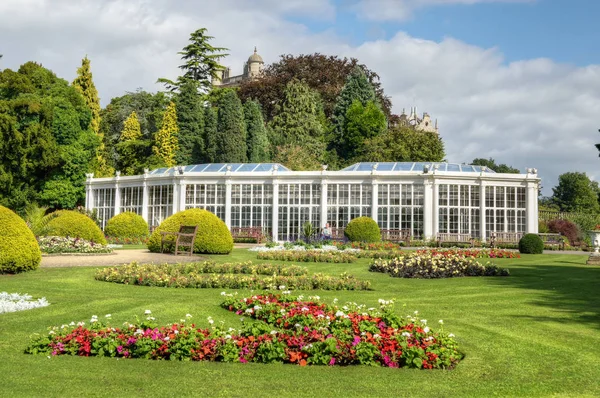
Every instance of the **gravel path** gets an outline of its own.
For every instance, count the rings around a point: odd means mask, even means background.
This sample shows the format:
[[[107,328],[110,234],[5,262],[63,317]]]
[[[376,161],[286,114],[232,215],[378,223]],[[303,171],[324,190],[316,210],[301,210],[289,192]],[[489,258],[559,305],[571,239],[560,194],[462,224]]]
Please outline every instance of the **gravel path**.
[[[134,249],[130,250],[115,250],[114,254],[106,255],[67,256],[42,256],[41,267],[62,267],[85,266],[108,266],[126,264],[135,261],[142,263],[175,263],[197,261],[203,261],[205,257],[195,255],[191,256],[185,255],[181,255],[175,256],[171,254],[152,253],[145,249]]]

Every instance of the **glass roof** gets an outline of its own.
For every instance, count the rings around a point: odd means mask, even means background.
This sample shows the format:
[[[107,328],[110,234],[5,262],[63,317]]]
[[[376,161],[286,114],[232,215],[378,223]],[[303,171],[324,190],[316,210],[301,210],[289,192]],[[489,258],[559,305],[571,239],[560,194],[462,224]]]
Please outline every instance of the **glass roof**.
[[[231,172],[269,172],[273,170],[274,166],[277,166],[279,171],[289,171],[289,169],[282,165],[277,163],[214,163],[210,164],[204,164],[183,166],[184,172],[223,172],[227,171],[227,166],[231,166]],[[170,168],[160,168],[152,171],[148,174],[173,174],[177,171],[175,166]]]
[[[343,169],[342,171],[371,171],[374,165],[377,165],[376,171],[402,171],[423,172],[423,167],[428,166],[430,171],[437,167],[437,171],[452,172],[481,172],[482,166],[454,163],[432,162],[360,162],[362,163],[357,163]],[[485,172],[490,173],[496,173],[492,169],[486,168]]]

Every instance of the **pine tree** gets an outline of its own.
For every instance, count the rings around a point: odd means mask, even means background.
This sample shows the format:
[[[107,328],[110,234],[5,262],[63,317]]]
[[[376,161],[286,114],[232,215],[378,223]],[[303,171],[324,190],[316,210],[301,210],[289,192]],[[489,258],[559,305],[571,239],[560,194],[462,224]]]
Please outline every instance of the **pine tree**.
[[[344,137],[346,125],[346,116],[349,109],[352,105],[354,101],[358,100],[365,107],[369,101],[377,103],[375,90],[369,81],[363,70],[357,66],[348,77],[346,82],[338,97],[334,108],[332,120],[333,124],[333,132],[331,146],[336,149],[341,159],[345,158],[347,154],[343,150],[339,145],[344,142]]]
[[[205,149],[203,158],[203,162],[210,163],[216,162],[217,154],[217,113],[213,107],[209,106],[204,109],[204,147]]]
[[[141,128],[137,115],[134,110],[125,121],[123,130],[120,136],[120,141],[128,141],[140,139],[142,135]]]
[[[216,143],[217,147],[216,162],[231,163],[243,163],[247,161],[246,129],[244,119],[243,106],[235,91],[229,89],[218,102],[217,137]]]
[[[103,141],[103,137],[100,131],[100,123],[101,119],[100,114],[101,108],[97,90],[94,83],[90,65],[90,60],[86,57],[82,59],[82,65],[77,70],[77,75],[72,84],[75,89],[82,95],[86,103],[92,114],[91,127],[93,131],[98,137],[100,144],[98,148],[95,163],[95,172],[97,176],[105,176],[112,175],[114,170],[107,164],[105,149]]]
[[[177,164],[182,165],[196,164],[201,162],[201,157],[204,151],[204,144],[203,135],[204,125],[203,110],[201,98],[198,92],[198,84],[194,81],[188,80],[181,85],[179,93],[175,98],[177,109],[177,115],[179,131],[178,139],[179,143],[179,149],[176,153],[175,159]]]
[[[142,139],[141,127],[136,112],[132,111],[123,124],[123,129],[119,137],[119,141],[115,146],[118,156],[117,166],[124,175],[134,175],[139,173],[143,168],[144,151],[147,147],[145,143]]]
[[[178,149],[178,131],[176,106],[172,101],[168,106],[165,112],[160,130],[157,133],[155,137],[155,144],[153,147],[153,152],[167,167],[171,167],[175,165],[175,155]]]
[[[278,146],[302,146],[319,159],[323,157],[325,149],[324,138],[324,130],[321,120],[323,116],[322,105],[317,93],[310,89],[307,85],[296,80],[292,80],[287,84],[284,96],[284,102],[278,107],[277,112],[269,126],[270,140],[275,155]]]
[[[244,114],[247,132],[248,160],[250,162],[265,162],[269,161],[269,143],[266,129],[259,103],[250,99],[244,106]]]

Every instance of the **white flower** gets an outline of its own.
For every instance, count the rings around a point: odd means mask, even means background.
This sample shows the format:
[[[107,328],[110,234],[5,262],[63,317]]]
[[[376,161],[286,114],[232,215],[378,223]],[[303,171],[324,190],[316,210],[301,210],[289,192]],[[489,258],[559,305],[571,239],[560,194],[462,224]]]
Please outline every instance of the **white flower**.
[[[419,312],[418,311],[414,311],[414,315],[418,315]]]
[[[77,325],[78,326],[84,326],[85,324],[85,322],[81,321],[82,322],[78,322]]]
[[[174,334],[177,334],[175,335],[179,334],[179,330],[174,330]]]
[[[151,310],[145,310],[145,315],[150,315],[151,314]]]
[[[302,307],[301,311],[305,312],[309,311],[309,308],[307,307]]]
[[[343,312],[338,310],[335,315],[337,317],[342,317],[346,314]]]
[[[439,322],[438,320],[439,324],[443,324],[444,323],[443,320],[439,320]]]
[[[245,318],[243,317],[241,317],[240,320],[242,322],[244,322]]]
[[[301,328],[301,325],[298,323],[296,323],[295,326],[297,328]]]
[[[279,288],[279,290],[285,290],[286,288],[286,286],[282,285],[280,285]]]
[[[281,293],[284,295],[290,295],[291,293],[291,291],[290,290],[286,290]]]
[[[407,332],[403,332],[402,335],[404,337],[410,337],[411,335],[411,333]]]
[[[259,305],[255,305],[254,308],[255,311],[258,311],[262,309],[263,308]]]
[[[184,315],[187,316],[185,317],[189,319],[192,318],[192,315],[188,313],[189,314]]]
[[[373,335],[373,338],[379,338],[380,336],[380,335],[376,333],[376,334]]]
[[[451,338],[455,337],[456,336],[452,333],[451,333],[447,336]]]
[[[245,310],[245,313],[252,314],[253,312],[254,311],[250,308],[249,308]]]
[[[278,334],[277,333],[277,331],[273,330],[269,333],[272,335]]]
[[[49,333],[49,334],[53,335],[51,334],[55,334],[55,331],[54,330],[50,330]]]
[[[75,326],[75,322],[74,321],[70,322],[69,326],[70,325],[71,326]]]
[[[96,323],[98,320],[96,318],[92,318],[90,321],[90,323]]]
[[[144,331],[143,330],[138,328],[134,333],[134,335],[143,335],[144,333]]]
[[[333,302],[335,305],[338,301],[338,299],[336,298],[334,298]]]
[[[430,329],[429,327],[426,327],[423,329],[425,333],[429,333]]]
[[[154,319],[155,321],[155,317],[150,316],[146,318],[148,319],[147,320],[153,321]]]
[[[227,339],[231,339],[233,337],[229,334],[228,334],[224,337]]]
[[[106,314],[105,317],[106,318],[108,319],[111,318],[111,314]]]
[[[281,314],[285,314],[286,313],[285,309],[281,309],[280,312]]]
[[[212,325],[214,323],[214,319],[213,321],[212,317],[208,317],[207,320],[208,318],[208,323]]]
[[[420,322],[424,324],[427,324],[427,320],[425,319],[421,319]]]
[[[220,296],[226,296],[226,292],[224,291],[223,290],[220,294],[222,295]]]
[[[164,341],[169,341],[170,339],[170,337],[166,336],[164,339]]]

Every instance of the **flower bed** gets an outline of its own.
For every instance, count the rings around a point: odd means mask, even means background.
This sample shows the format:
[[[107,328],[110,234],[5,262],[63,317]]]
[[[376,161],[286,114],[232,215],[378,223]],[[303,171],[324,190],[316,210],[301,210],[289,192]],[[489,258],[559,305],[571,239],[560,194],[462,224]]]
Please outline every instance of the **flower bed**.
[[[15,312],[37,308],[48,306],[50,303],[44,297],[36,300],[32,300],[32,296],[26,294],[10,293],[4,292],[0,292],[0,314],[5,313],[11,312]]]
[[[363,250],[352,254],[358,258],[386,259],[392,259],[403,255],[404,253],[398,250]]]
[[[305,290],[319,289],[328,290],[369,290],[370,282],[357,279],[351,275],[343,274],[339,277],[330,276],[321,274],[307,275],[307,271],[304,267],[263,264],[254,265],[250,262],[234,264],[216,264],[212,262],[181,264],[139,264],[134,262],[128,265],[106,268],[98,270],[95,276],[96,280],[118,283],[147,286],[186,288],[218,288],[241,289],[274,289],[283,288]],[[267,277],[260,275],[272,275]]]
[[[520,254],[517,252],[507,250],[492,248],[494,249],[435,249],[417,250],[417,253],[421,254],[425,254],[430,253],[433,255],[450,256],[460,256],[474,258],[520,258]]]
[[[510,272],[506,269],[501,269],[493,264],[481,264],[473,258],[458,254],[446,254],[434,253],[431,251],[418,252],[408,253],[400,257],[390,260],[382,260],[384,259],[373,260],[369,269],[372,272],[378,272],[387,273],[394,277],[409,278],[423,278],[427,279],[438,278],[444,278],[468,276],[508,276]]]
[[[380,300],[381,309],[369,309],[352,303],[341,308],[320,303],[318,296],[303,302],[302,297],[275,295],[261,295],[237,300],[234,295],[226,295],[221,307],[263,322],[243,322],[240,330],[212,326],[203,330],[188,322],[191,315],[177,323],[159,327],[148,310],[146,320],[116,328],[106,325],[95,316],[90,321],[89,327],[83,322],[52,328],[48,335],[33,338],[24,352],[34,354],[55,355],[102,356],[110,357],[232,362],[287,363],[301,365],[367,365],[397,368],[444,369],[453,368],[464,356],[458,349],[454,336],[443,331],[443,323],[440,319],[440,331],[435,332],[422,320],[410,316],[403,318],[393,314],[391,302]],[[210,325],[215,322],[209,317]]]
[[[83,239],[66,237],[50,236],[45,237],[39,237],[38,242],[42,253],[51,254],[74,253],[83,253],[87,254],[100,253],[111,253],[112,249],[107,246],[87,241]]]
[[[290,250],[274,250],[270,251],[264,251],[258,252],[257,259],[268,260],[288,261],[307,262],[345,263],[354,263],[358,258],[352,253],[337,251],[326,251],[308,250],[304,251]]]
[[[365,242],[356,242],[346,243],[338,241],[334,241],[333,244],[335,246],[343,249],[349,246],[354,249],[366,250],[379,251],[385,251],[400,250],[402,245],[397,243],[391,242],[373,242],[369,243]]]

